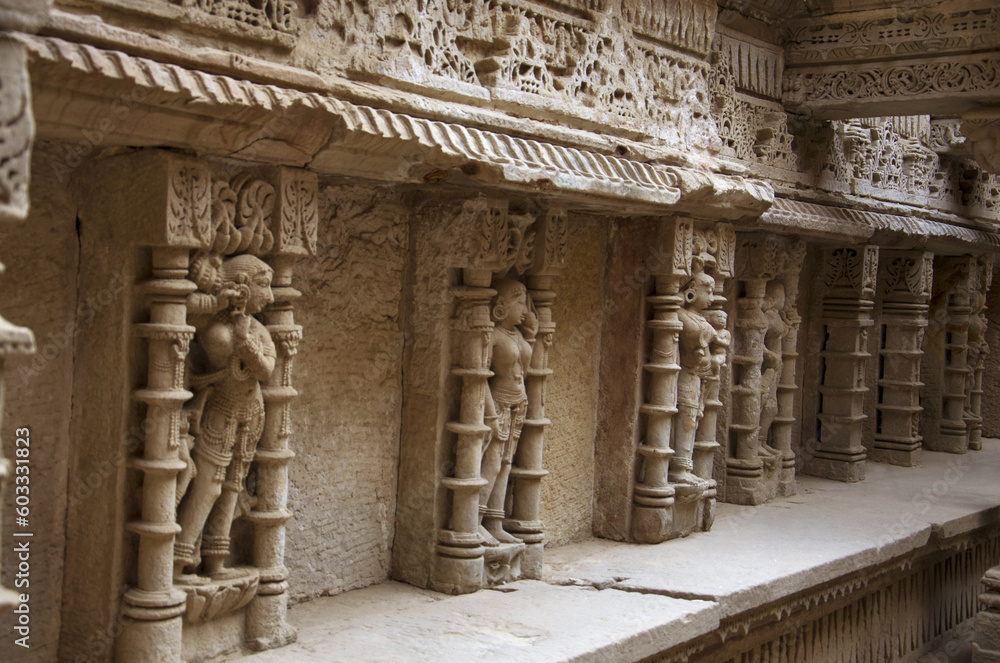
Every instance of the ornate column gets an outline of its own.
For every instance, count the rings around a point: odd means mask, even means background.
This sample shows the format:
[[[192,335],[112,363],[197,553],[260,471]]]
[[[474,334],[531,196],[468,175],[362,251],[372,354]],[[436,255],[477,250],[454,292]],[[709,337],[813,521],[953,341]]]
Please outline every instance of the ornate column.
[[[676,489],[668,480],[669,465],[674,452],[670,445],[674,417],[677,413],[677,383],[679,371],[678,338],[683,326],[677,315],[683,301],[679,291],[682,281],[689,276],[693,239],[693,223],[688,220],[679,220],[665,226],[662,243],[673,260],[664,261],[662,272],[654,275],[654,292],[647,300],[652,312],[651,318],[645,323],[651,334],[649,360],[644,367],[647,374],[646,400],[638,409],[646,419],[645,439],[638,445],[639,479],[633,490],[632,539],[642,543],[656,543],[667,539],[673,530],[673,507]]]
[[[272,283],[274,303],[262,316],[276,347],[277,355],[274,370],[262,389],[266,416],[264,430],[254,458],[257,464],[257,503],[247,517],[254,525],[253,565],[259,570],[259,585],[255,596],[248,606],[247,623],[247,642],[253,650],[276,648],[294,641],[297,633],[286,621],[288,594],[288,569],[283,565],[286,523],[292,514],[287,508],[288,482],[288,464],[295,455],[288,445],[292,432],[290,421],[291,403],[298,394],[292,385],[292,367],[302,335],[302,328],[294,321],[294,303],[302,294],[292,286],[295,262],[300,258],[316,256],[318,221],[318,186],[315,174],[280,167],[276,174],[276,222],[272,224],[275,245],[266,260],[274,271]]]
[[[988,322],[985,312],[987,296],[991,285],[993,273],[993,255],[977,257],[972,296],[972,309],[970,321],[968,345],[969,349],[969,373],[967,379],[966,420],[969,439],[969,449],[974,450],[981,450],[983,421],[982,415],[983,377],[986,355],[991,351],[985,339]]]
[[[797,311],[799,279],[805,256],[806,246],[804,241],[799,239],[790,241],[785,257],[785,261],[780,280],[784,287],[785,301],[784,312],[788,327],[781,344],[781,356],[782,366],[777,389],[777,413],[772,422],[772,446],[781,453],[781,465],[777,494],[782,497],[796,494],[795,475],[795,455],[792,449],[794,427],[797,420],[795,416],[795,396],[800,390],[796,374],[798,334],[802,320]]]
[[[776,237],[764,236],[739,240],[736,252],[736,272],[738,296],[735,302],[736,314],[732,358],[731,414],[729,427],[730,447],[726,462],[726,486],[724,501],[743,504],[760,504],[774,495],[767,495],[765,476],[776,477],[780,459],[762,452],[760,444],[760,420],[762,409],[762,369],[765,352],[765,334],[768,328],[768,320],[763,309],[768,281],[776,277],[780,266],[782,244]]]
[[[922,438],[919,433],[920,407],[920,377],[924,335],[928,322],[929,301],[932,289],[933,271],[933,255],[925,252],[890,251],[884,251],[880,261],[879,280],[882,325],[878,333],[877,396],[874,444],[869,457],[875,461],[907,466],[920,465]]]
[[[711,527],[717,487],[711,477],[715,440],[703,419],[717,415],[717,395],[719,368],[725,361],[730,341],[718,308],[712,309],[717,283],[712,274],[723,276],[732,273],[733,237],[729,224],[696,223],[689,219],[678,219],[663,225],[661,244],[667,257],[654,277],[654,294],[647,298],[653,315],[645,324],[651,335],[648,361],[644,366],[646,377],[645,401],[638,410],[645,418],[645,435],[636,450],[639,466],[633,496],[631,537],[636,542],[655,543]]]
[[[924,381],[939,389],[941,408],[936,435],[925,435],[924,446],[927,450],[955,453],[966,453],[969,448],[969,429],[966,419],[966,382],[969,377],[968,354],[969,331],[972,309],[973,278],[976,272],[976,259],[971,256],[942,258],[936,267],[934,319],[943,323],[939,339],[941,350],[941,376],[933,376],[937,385],[928,380]]]
[[[149,170],[135,173],[138,180],[143,182],[148,199],[142,202],[147,245],[152,245],[152,279],[143,284],[148,304],[149,321],[135,325],[136,335],[147,340],[148,369],[147,386],[134,392],[134,398],[145,406],[145,438],[142,455],[129,458],[129,466],[142,473],[141,519],[127,524],[127,529],[139,536],[135,586],[128,589],[122,599],[122,614],[128,618],[116,643],[117,659],[142,662],[181,661],[182,616],[186,609],[186,594],[174,586],[174,539],[181,529],[175,518],[177,476],[187,465],[180,457],[180,446],[186,443],[187,426],[182,426],[182,407],[193,395],[185,386],[185,360],[196,328],[187,324],[187,297],[198,288],[188,277],[191,250],[202,246],[212,230],[211,205],[211,174],[205,165],[182,157],[156,155],[141,163]]]
[[[868,391],[865,385],[865,365],[870,355],[868,351],[868,332],[873,323],[871,313],[873,308],[878,261],[878,247],[871,245],[827,250],[825,256],[825,294],[823,300],[824,345],[821,349],[821,384],[819,390],[820,405],[819,410],[820,428],[817,450],[804,466],[807,474],[848,482],[861,481],[864,477],[864,463],[867,453],[863,444],[864,400]]]
[[[721,373],[717,370],[703,380],[705,397],[703,418],[698,426],[693,456],[694,472],[697,476],[709,478],[709,486],[705,493],[704,511],[700,530],[709,531],[714,523],[718,489],[717,481],[713,479],[715,456],[721,446],[717,440],[718,428],[718,414],[724,403],[720,400],[721,382]],[[716,228],[718,247],[718,260],[706,266],[706,270],[715,280],[714,302],[705,312],[705,316],[719,337],[728,334],[727,327],[726,299],[724,293],[725,279],[733,277],[736,246],[736,236],[731,224],[719,223]],[[707,233],[695,231],[693,254],[706,252],[698,245],[707,239]],[[728,348],[720,345],[714,350],[718,356],[716,364],[720,369],[727,359]]]
[[[560,273],[565,261],[567,218],[565,210],[552,208],[536,224],[536,243],[539,237],[543,239],[542,250],[536,251],[534,264],[526,274],[528,292],[536,310],[538,329],[526,382],[528,407],[511,475],[513,481],[511,515],[505,520],[506,530],[527,544],[521,564],[522,578],[541,579],[542,555],[544,543],[544,527],[540,517],[541,493],[541,479],[548,474],[542,466],[544,434],[551,421],[545,417],[545,386],[552,371],[548,366],[548,357],[553,341],[556,326],[552,316],[552,304],[556,295],[552,287],[552,279]]]

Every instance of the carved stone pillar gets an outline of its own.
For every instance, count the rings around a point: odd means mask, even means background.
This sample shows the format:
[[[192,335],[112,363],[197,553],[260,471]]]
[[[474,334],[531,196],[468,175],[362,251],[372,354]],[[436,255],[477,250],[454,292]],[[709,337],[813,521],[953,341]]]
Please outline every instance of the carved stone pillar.
[[[692,220],[680,219],[665,225],[661,244],[671,259],[664,261],[655,277],[654,294],[647,299],[653,311],[645,326],[651,331],[650,359],[644,366],[647,376],[645,401],[638,410],[646,418],[645,437],[638,446],[639,477],[633,492],[632,539],[641,543],[656,543],[712,526],[716,484],[711,478],[712,465],[707,456],[714,453],[715,437],[701,428],[706,408],[713,417],[719,408],[713,403],[709,408],[713,377],[717,385],[719,365],[724,364],[729,341],[723,325],[709,323],[708,317],[719,316],[710,310],[717,284],[712,274],[731,275],[734,237],[729,224],[696,226]],[[706,292],[708,301],[688,309],[700,301],[699,288]]]
[[[779,267],[781,244],[775,237],[742,239],[737,246],[736,274],[738,295],[734,303],[736,310],[732,357],[731,411],[729,428],[730,448],[726,465],[726,492],[724,498],[727,502],[758,504],[769,498],[764,493],[765,473],[770,477],[776,476],[780,460],[761,453],[759,440],[762,399],[762,370],[768,321],[763,309],[767,283],[776,276]]]
[[[805,256],[806,245],[802,240],[793,240],[787,247],[784,266],[779,281],[783,284],[785,297],[784,313],[788,329],[781,342],[781,357],[782,367],[777,390],[777,412],[772,424],[772,445],[782,456],[778,488],[778,496],[788,496],[796,494],[795,475],[796,458],[792,448],[794,428],[797,420],[795,413],[795,396],[800,390],[797,380],[797,343],[801,320],[797,306],[800,274]]]
[[[925,252],[884,251],[880,261],[879,288],[882,324],[877,337],[878,346],[876,416],[873,447],[868,455],[872,460],[906,466],[920,465],[922,438],[919,433],[920,412],[920,377],[924,335],[928,322],[928,313],[933,277],[933,255]]]
[[[536,251],[534,264],[526,276],[528,292],[536,310],[538,329],[528,373],[525,380],[528,399],[528,407],[511,475],[513,483],[510,517],[505,520],[506,529],[527,545],[521,564],[522,578],[541,579],[542,555],[544,540],[544,528],[540,515],[542,478],[547,475],[542,464],[545,429],[552,423],[545,416],[545,385],[552,371],[548,366],[548,356],[553,343],[556,326],[552,314],[552,304],[556,295],[552,286],[553,278],[560,272],[565,260],[567,218],[564,210],[554,209],[547,212],[536,224],[536,237],[544,238],[543,251]]]
[[[540,578],[545,529],[540,517],[541,479],[547,474],[542,465],[544,431],[550,424],[544,413],[545,382],[551,373],[546,362],[555,328],[550,305],[556,296],[551,285],[565,258],[566,213],[552,209],[538,219],[509,213],[505,202],[479,199],[464,203],[450,240],[462,247],[477,247],[477,254],[464,257],[460,287],[453,288],[456,312],[452,320],[452,376],[459,380],[457,416],[445,425],[441,452],[451,459],[438,482],[450,493],[450,509],[438,526],[429,587],[457,595],[525,577]],[[491,385],[494,347],[504,338],[516,339],[516,352],[530,352],[530,361],[517,379],[523,380],[523,395]],[[511,304],[520,298],[529,316],[500,329]],[[401,499],[420,500],[409,484],[403,484]],[[516,280],[521,273],[526,277],[527,287]],[[422,500],[417,508],[431,506]],[[417,534],[408,529],[404,536]]]
[[[286,621],[288,594],[288,571],[284,564],[286,523],[292,514],[287,507],[288,483],[288,464],[296,454],[288,447],[292,431],[290,423],[291,403],[298,394],[292,385],[292,369],[303,329],[294,321],[294,303],[302,294],[292,286],[295,262],[300,258],[315,256],[318,230],[318,184],[314,174],[281,167],[276,176],[276,217],[281,223],[273,223],[275,246],[266,260],[274,271],[272,283],[274,303],[262,316],[276,347],[277,355],[274,370],[262,389],[266,415],[265,426],[254,458],[257,464],[257,503],[247,517],[254,525],[253,565],[259,569],[259,584],[256,595],[248,605],[247,626],[247,643],[254,650],[270,649],[288,644],[296,639],[296,632]]]
[[[992,282],[993,270],[993,256],[980,256],[977,260],[973,291],[968,343],[969,351],[969,373],[967,377],[966,420],[969,439],[969,449],[981,451],[983,422],[982,412],[983,378],[986,356],[991,351],[985,339],[988,322],[985,312],[987,297]]]
[[[927,344],[927,353],[934,353],[934,358],[926,357],[927,366],[924,370],[927,397],[924,402],[935,401],[924,419],[924,449],[954,453],[966,453],[969,448],[969,428],[966,418],[966,383],[969,378],[968,349],[976,260],[973,256],[942,257],[935,261],[935,274],[931,316],[933,325]],[[926,430],[929,424],[935,430]]]
[[[794,493],[794,453],[791,448],[795,389],[795,338],[798,328],[795,300],[804,249],[802,242],[791,244],[782,238],[767,235],[746,237],[739,242],[736,253],[737,297],[735,303],[735,332],[732,362],[731,410],[726,464],[725,501],[743,504],[759,504],[778,495]]]
[[[819,390],[819,438],[816,452],[804,465],[807,474],[848,482],[863,480],[867,453],[863,444],[864,400],[869,390],[865,385],[865,367],[870,354],[868,350],[868,332],[873,323],[871,313],[873,308],[878,261],[878,246],[862,246],[827,250],[825,257],[825,294],[823,300],[824,345],[821,349],[821,384]]]

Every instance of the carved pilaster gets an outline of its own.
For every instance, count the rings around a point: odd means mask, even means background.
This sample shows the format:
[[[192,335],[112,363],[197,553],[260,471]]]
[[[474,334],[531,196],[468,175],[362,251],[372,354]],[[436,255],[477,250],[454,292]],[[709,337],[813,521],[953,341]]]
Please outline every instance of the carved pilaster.
[[[802,240],[795,240],[788,243],[782,273],[779,279],[784,289],[785,300],[784,313],[787,330],[781,341],[781,369],[777,391],[777,413],[772,422],[771,446],[782,454],[778,491],[778,496],[788,496],[796,493],[795,472],[796,459],[792,447],[795,424],[795,396],[800,390],[796,377],[798,354],[797,341],[802,319],[798,313],[798,301],[799,279],[805,256],[806,246]]]
[[[721,279],[732,273],[734,238],[729,224],[697,224],[690,219],[678,219],[664,225],[660,244],[668,257],[655,277],[654,294],[648,298],[653,316],[644,324],[651,333],[645,396],[640,412],[645,418],[645,437],[638,446],[639,478],[633,491],[632,538],[637,542],[654,543],[711,527],[717,485],[711,476],[714,452],[717,442],[704,423],[705,413],[714,418],[717,414],[719,368],[725,361],[729,341],[719,309],[712,309],[717,283],[713,274]]]
[[[824,343],[821,350],[820,425],[818,445],[813,457],[806,461],[805,473],[848,482],[859,481],[864,478],[864,463],[867,453],[862,441],[865,399],[869,390],[865,385],[865,367],[870,354],[868,350],[868,334],[873,322],[871,315],[874,301],[878,262],[878,248],[873,245],[828,250],[825,255],[824,273],[826,290],[823,300]]]
[[[968,372],[966,388],[966,419],[970,450],[980,450],[982,446],[982,436],[983,420],[982,416],[983,374],[985,367],[986,356],[991,350],[985,339],[988,322],[985,312],[987,296],[992,282],[993,264],[993,255],[977,257],[973,280],[971,298],[972,306],[968,337]]]
[[[295,640],[296,632],[286,621],[288,594],[288,571],[284,564],[286,522],[293,515],[287,507],[288,485],[288,465],[295,455],[290,447],[291,429],[291,403],[298,394],[292,384],[292,367],[302,336],[302,329],[294,320],[294,303],[302,294],[293,287],[294,266],[298,259],[316,255],[318,223],[318,187],[315,174],[283,168],[276,175],[276,204],[271,229],[274,239],[274,247],[266,260],[274,271],[272,285],[274,303],[262,316],[276,347],[277,354],[274,370],[262,390],[266,416],[264,429],[254,459],[257,464],[257,503],[247,517],[254,525],[253,564],[259,571],[260,583],[256,595],[248,606],[247,641],[252,650],[261,650],[282,646]]]
[[[919,432],[920,413],[921,363],[923,356],[923,340],[928,322],[928,312],[933,280],[933,257],[931,253],[916,252],[884,251],[880,261],[879,292],[881,303],[881,327],[877,336],[878,347],[876,415],[874,441],[869,457],[875,461],[907,466],[920,465],[922,438]]]
[[[931,365],[931,370],[938,374],[928,376],[925,380],[931,393],[928,397],[940,402],[940,417],[934,424],[937,429],[933,435],[925,431],[924,447],[929,450],[963,454],[969,450],[969,433],[966,418],[966,385],[969,378],[969,331],[973,308],[972,303],[977,260],[971,256],[941,258],[935,265],[933,319],[935,324],[933,348],[941,354]]]
[[[545,429],[552,423],[545,416],[545,385],[552,372],[548,363],[556,326],[552,316],[552,304],[556,296],[552,284],[553,278],[560,273],[565,262],[566,238],[568,219],[564,209],[551,209],[536,224],[536,245],[534,265],[527,272],[528,294],[535,307],[538,325],[530,366],[525,380],[528,399],[528,408],[511,474],[513,495],[510,517],[505,521],[506,529],[528,546],[521,564],[522,578],[541,579],[544,527],[540,515],[542,478],[548,474],[542,465]]]
[[[725,501],[757,505],[777,495],[794,493],[794,454],[791,449],[794,397],[796,313],[794,300],[804,249],[800,242],[792,247],[784,239],[772,236],[745,237],[738,245],[736,266],[737,290],[731,395],[730,446],[727,456]],[[790,289],[794,298],[789,303],[786,292]]]

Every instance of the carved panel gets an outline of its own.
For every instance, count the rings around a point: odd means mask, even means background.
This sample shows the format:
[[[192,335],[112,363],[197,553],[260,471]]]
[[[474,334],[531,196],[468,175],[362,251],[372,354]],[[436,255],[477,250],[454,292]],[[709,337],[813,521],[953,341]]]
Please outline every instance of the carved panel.
[[[842,288],[856,291],[863,298],[874,295],[877,274],[878,260],[878,248],[873,246],[866,246],[859,249],[855,248],[841,248],[830,251],[827,255],[824,276],[824,281],[827,288],[835,289]]]
[[[930,10],[922,10],[913,14],[898,12],[870,13],[849,17],[826,17],[820,22],[815,20],[800,22],[793,27],[787,49],[789,60],[797,62],[819,62],[852,61],[871,58],[892,58],[897,59],[928,54],[932,47],[935,53],[988,48],[1000,44],[1000,9],[967,9],[946,13]]]
[[[25,220],[28,212],[28,183],[30,168],[30,155],[34,132],[34,123],[31,110],[30,90],[24,50],[20,45],[3,38],[0,42],[0,222]]]

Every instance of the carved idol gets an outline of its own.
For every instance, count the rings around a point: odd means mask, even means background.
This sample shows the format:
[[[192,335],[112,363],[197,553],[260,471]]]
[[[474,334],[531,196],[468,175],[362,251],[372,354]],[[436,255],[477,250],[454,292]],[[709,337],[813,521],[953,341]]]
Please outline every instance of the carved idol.
[[[704,413],[705,393],[702,387],[702,379],[713,376],[717,368],[714,359],[718,353],[712,351],[725,342],[702,312],[714,301],[715,280],[697,265],[693,276],[681,291],[685,304],[677,313],[683,328],[679,335],[679,351],[681,370],[678,376],[678,410],[673,440],[675,454],[670,463],[668,475],[669,482],[692,485],[700,485],[704,481],[693,473],[693,451],[698,424]]]
[[[196,329],[198,356],[193,357],[195,370],[202,369],[202,373],[193,375],[191,388],[196,395],[187,408],[192,414],[191,436],[194,440],[190,462],[194,470],[186,473],[186,494],[179,506],[177,520],[182,529],[174,545],[174,574],[177,581],[189,583],[206,582],[203,578],[184,574],[199,563],[198,545],[205,574],[217,579],[235,575],[222,566],[229,552],[230,530],[239,496],[264,427],[264,407],[260,384],[269,378],[275,366],[276,351],[268,330],[252,316],[274,301],[271,289],[272,269],[265,263],[252,255],[241,255],[221,261],[216,257],[195,261],[191,276],[204,292],[194,294],[189,301]]]
[[[778,410],[777,390],[782,372],[782,342],[789,332],[789,326],[785,317],[785,293],[783,284],[778,281],[770,281],[766,287],[766,292],[762,307],[767,323],[764,339],[763,361],[761,372],[761,405],[759,437],[758,438],[760,455],[776,455],[781,453],[767,444],[768,433]]]
[[[989,346],[985,339],[987,328],[987,319],[985,313],[985,296],[982,292],[973,290],[970,299],[972,310],[968,332],[968,341],[967,362],[968,374],[965,381],[965,392],[966,396],[965,409],[970,416],[979,416],[972,411],[972,392],[975,388],[976,376],[976,370],[982,368],[985,360],[985,355],[989,353]]]
[[[490,379],[487,391],[485,419],[492,430],[483,452],[481,475],[488,483],[480,492],[480,534],[486,546],[496,546],[502,543],[520,543],[518,539],[503,530],[502,526],[509,475],[527,410],[528,401],[525,386],[525,379],[532,357],[532,346],[537,329],[537,319],[531,309],[525,286],[517,281],[503,280],[496,285],[497,293],[492,303],[491,317],[495,324],[491,340],[491,369],[494,374]]]

